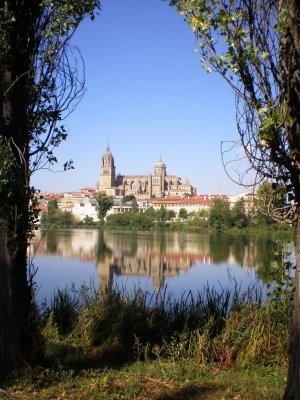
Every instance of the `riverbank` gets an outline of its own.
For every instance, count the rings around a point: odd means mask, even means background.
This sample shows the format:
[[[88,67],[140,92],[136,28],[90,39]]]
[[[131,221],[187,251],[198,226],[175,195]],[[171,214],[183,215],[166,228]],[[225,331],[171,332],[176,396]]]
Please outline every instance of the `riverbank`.
[[[231,227],[219,232],[213,227],[191,224],[187,222],[174,222],[170,223],[158,224],[151,226],[137,225],[133,224],[124,225],[96,224],[98,223],[85,224],[81,223],[67,224],[54,223],[50,224],[38,224],[36,227],[43,230],[56,229],[83,229],[106,230],[119,230],[142,231],[175,231],[183,232],[213,234],[220,233],[220,234],[224,233],[232,235],[247,235],[256,236],[262,234],[269,234],[273,235],[275,234],[284,235],[288,238],[294,238],[295,233],[291,226],[283,224],[259,225],[255,225],[242,228]]]
[[[129,297],[124,291],[108,289],[100,293],[92,289],[82,288],[80,292],[58,291],[51,301],[40,309],[39,316],[41,331],[41,342],[44,346],[45,356],[42,366],[34,368],[27,367],[17,375],[10,375],[1,384],[4,396],[19,399],[99,400],[128,399],[144,400],[181,399],[205,399],[209,400],[234,399],[258,400],[265,399],[280,399],[283,393],[287,367],[288,329],[290,310],[289,293],[281,293],[281,302],[272,294],[266,304],[261,303],[258,293],[253,286],[244,293],[225,291],[218,293],[208,287],[195,298],[188,295],[177,300],[165,296],[165,292],[148,294],[138,290]]]
[[[285,366],[275,366],[269,367],[256,365],[246,368],[219,369],[217,365],[201,365],[195,360],[183,359],[179,361],[166,360],[132,363],[120,368],[86,369],[41,368],[28,370],[24,375],[12,377],[5,387],[6,394],[0,392],[0,398],[6,399],[11,398],[17,400],[47,400],[51,399],[60,400],[141,400],[230,400],[278,400],[282,399],[287,371]]]

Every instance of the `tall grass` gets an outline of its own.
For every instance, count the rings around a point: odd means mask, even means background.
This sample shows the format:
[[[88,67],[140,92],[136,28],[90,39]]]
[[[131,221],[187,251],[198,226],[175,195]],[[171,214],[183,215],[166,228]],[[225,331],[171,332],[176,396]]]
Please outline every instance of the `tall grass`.
[[[93,351],[94,357],[101,359],[113,357],[120,362],[136,359],[145,360],[152,358],[170,357],[173,361],[181,357],[195,358],[201,362],[217,362],[220,366],[243,365],[256,361],[268,364],[285,362],[287,353],[289,314],[286,303],[282,302],[282,307],[273,307],[273,302],[269,299],[266,304],[261,302],[261,291],[254,284],[242,293],[236,284],[233,290],[223,289],[218,291],[208,286],[196,295],[189,292],[176,299],[165,289],[151,293],[137,289],[129,295],[124,288],[107,288],[100,291],[83,287],[80,291],[69,290],[57,291],[49,305],[44,306],[42,314],[46,340],[54,340],[49,333],[49,325],[57,327],[55,340],[63,340],[81,344],[81,351]]]

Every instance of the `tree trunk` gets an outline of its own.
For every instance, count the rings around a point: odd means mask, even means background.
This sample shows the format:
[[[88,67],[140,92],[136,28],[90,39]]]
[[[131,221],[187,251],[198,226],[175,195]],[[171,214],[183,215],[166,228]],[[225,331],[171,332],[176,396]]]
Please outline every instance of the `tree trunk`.
[[[33,345],[31,336],[33,332],[30,325],[31,299],[30,290],[27,283],[26,270],[26,249],[18,249],[12,257],[9,253],[7,236],[3,228],[0,231],[0,261],[1,265],[0,272],[0,286],[1,290],[0,299],[0,313],[1,317],[0,324],[0,372],[4,373],[21,365],[31,360]]]
[[[298,215],[298,221],[296,239],[296,262],[295,281],[295,285],[293,305],[293,315],[291,324],[290,329],[290,338],[289,361],[289,365],[288,378],[285,392],[284,397],[285,400],[300,400],[300,212]]]
[[[38,1],[34,0],[28,2],[24,0],[7,0],[0,2],[0,37],[0,108],[1,112],[0,117],[0,317],[0,373],[5,373],[27,362],[31,361],[34,354],[34,327],[31,313],[32,307],[31,291],[27,281],[27,248],[28,234],[30,230],[29,215],[30,188],[29,183],[29,150],[30,133],[27,114],[30,102],[30,98],[33,81],[33,60],[35,52],[34,39],[34,31],[38,8]]]
[[[285,109],[287,116],[285,124],[285,131],[289,144],[289,154],[292,160],[292,169],[289,177],[292,183],[295,194],[295,204],[297,208],[296,223],[297,227],[296,242],[296,263],[295,282],[293,315],[290,330],[289,366],[287,383],[284,396],[284,400],[300,400],[300,112],[299,114],[300,106],[300,5],[299,0],[290,0],[286,1],[280,0],[280,11],[279,16],[281,25],[280,40],[280,71],[281,93],[281,102]]]

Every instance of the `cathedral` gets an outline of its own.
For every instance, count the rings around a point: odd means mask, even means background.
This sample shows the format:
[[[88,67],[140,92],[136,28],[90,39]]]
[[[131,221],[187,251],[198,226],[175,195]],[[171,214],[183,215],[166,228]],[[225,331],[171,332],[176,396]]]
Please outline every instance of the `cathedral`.
[[[108,145],[105,153],[102,158],[100,170],[100,178],[97,184],[97,190],[101,192],[106,192],[107,195],[118,196],[134,195],[137,199],[170,196],[176,196],[186,194],[192,196],[196,194],[196,189],[190,185],[188,181],[181,181],[180,177],[173,175],[167,175],[166,166],[161,159],[155,163],[153,174],[145,175],[115,175],[115,169],[114,158]]]

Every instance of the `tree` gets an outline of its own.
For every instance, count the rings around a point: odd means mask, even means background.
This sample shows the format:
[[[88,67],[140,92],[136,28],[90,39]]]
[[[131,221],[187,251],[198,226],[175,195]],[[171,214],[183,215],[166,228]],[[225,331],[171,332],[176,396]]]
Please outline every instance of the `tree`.
[[[57,200],[55,199],[51,199],[48,203],[47,208],[47,212],[42,214],[41,219],[41,223],[44,224],[54,224],[59,220],[61,213],[61,212],[58,208]]]
[[[210,209],[209,220],[209,225],[213,227],[219,232],[220,232],[231,226],[231,219],[230,206],[229,202],[221,198],[217,198],[213,200],[212,205]]]
[[[180,208],[178,215],[179,218],[186,220],[188,217],[188,213],[186,209],[184,208]]]
[[[169,221],[176,217],[176,212],[173,210],[167,210],[167,220]]]
[[[244,228],[248,225],[249,221],[249,220],[245,211],[245,202],[244,198],[238,199],[232,208],[231,213],[232,224],[238,228]]]
[[[94,221],[93,217],[91,217],[87,215],[86,215],[82,221],[81,221],[83,225],[87,225],[90,226],[94,225]]]
[[[96,198],[97,203],[96,208],[100,222],[102,224],[107,213],[112,207],[114,203],[113,197],[111,196],[106,195],[106,193],[104,192],[99,192]]]
[[[6,372],[26,362],[31,362],[40,352],[32,312],[32,290],[27,279],[27,245],[32,233],[33,223],[36,217],[35,208],[34,191],[30,186],[30,175],[35,170],[53,164],[56,160],[53,151],[67,135],[65,128],[57,124],[69,113],[80,99],[85,87],[78,74],[78,63],[76,64],[75,50],[68,45],[70,39],[85,16],[94,17],[94,11],[99,5],[98,0],[91,0],[84,2],[77,0],[31,0],[0,0],[0,95],[1,101],[0,124],[0,288],[0,312],[1,316],[0,335],[0,373]],[[66,163],[65,168],[69,167],[71,163]]]
[[[133,197],[131,201],[132,211],[137,212],[135,213],[139,212],[139,209],[137,201],[135,197]]]
[[[289,371],[284,399],[300,399],[300,217],[300,53],[300,3],[296,0],[283,1],[279,0],[262,1],[258,0],[171,0],[170,4],[175,6],[191,26],[199,43],[199,51],[207,72],[215,71],[222,75],[225,80],[236,94],[236,115],[237,127],[240,139],[236,144],[239,149],[242,145],[250,169],[255,170],[259,181],[268,180],[272,183],[285,185],[293,215],[293,225],[297,231],[296,248],[296,267],[293,318],[291,325]],[[238,182],[241,182],[242,175],[238,172]],[[228,161],[223,158],[224,165],[228,168]],[[237,158],[232,157],[229,162]]]
[[[167,211],[165,207],[161,206],[159,210],[156,211],[156,216],[157,220],[160,224],[164,224],[164,223],[167,219]]]
[[[130,194],[123,197],[123,203],[126,203],[135,199],[136,200],[135,196],[132,194]]]
[[[148,216],[153,220],[155,219],[155,215],[156,213],[153,207],[149,207],[149,208],[145,210],[144,215]]]
[[[58,223],[63,226],[74,226],[78,221],[74,214],[72,212],[64,210],[65,211],[61,211],[60,214],[59,218]]]
[[[195,225],[204,228],[208,227],[209,211],[208,209],[200,209],[199,211],[190,213],[189,216],[189,221],[191,225]]]
[[[286,189],[284,185],[275,183],[271,184],[270,182],[264,182],[258,189],[256,193],[255,206],[256,210],[261,214],[278,222],[290,222],[288,218],[288,213],[282,213],[283,210],[286,209],[290,210],[290,206],[287,202],[287,194]]]

